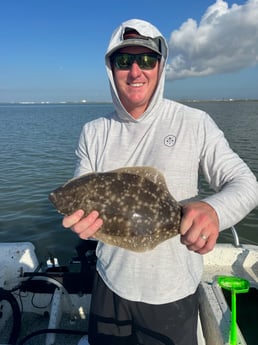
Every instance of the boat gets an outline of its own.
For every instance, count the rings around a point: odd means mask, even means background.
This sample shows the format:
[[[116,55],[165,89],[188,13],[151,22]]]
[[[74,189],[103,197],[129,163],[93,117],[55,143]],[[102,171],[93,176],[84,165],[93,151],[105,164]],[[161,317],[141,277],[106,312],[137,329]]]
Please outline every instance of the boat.
[[[72,258],[68,266],[60,266],[57,258],[51,256],[45,264],[39,263],[34,246],[31,242],[5,243],[0,244],[1,269],[0,274],[0,345],[25,345],[32,344],[57,345],[61,344],[84,345],[88,344],[87,337],[87,325],[91,294],[92,284],[96,260],[95,251],[96,241],[82,241],[77,248],[77,257]],[[258,309],[258,246],[250,244],[242,245],[239,242],[236,229],[232,227],[233,239],[232,243],[217,243],[213,251],[204,256],[204,272],[199,289],[200,293],[200,302],[198,326],[198,345],[231,345],[230,337],[232,332],[232,314],[233,305],[230,298],[232,292],[224,288],[219,282],[219,278],[233,279],[248,282],[248,289],[237,294],[237,314],[247,319],[247,332],[240,318],[237,318],[236,330],[237,336],[237,345],[249,345],[258,344],[258,331],[255,322]]]
[[[217,243],[214,249],[204,256],[204,271],[200,287],[200,312],[199,333],[201,336],[199,342],[202,345],[258,345],[257,317],[258,309],[258,246],[251,244],[240,244],[236,229],[232,226],[233,243]],[[237,338],[235,343],[230,341],[230,337],[232,321],[232,313],[231,309],[232,303],[232,291],[225,290],[219,283],[219,278],[225,278],[242,282],[248,282],[248,289],[238,291],[236,286],[237,312],[238,315],[236,325]]]

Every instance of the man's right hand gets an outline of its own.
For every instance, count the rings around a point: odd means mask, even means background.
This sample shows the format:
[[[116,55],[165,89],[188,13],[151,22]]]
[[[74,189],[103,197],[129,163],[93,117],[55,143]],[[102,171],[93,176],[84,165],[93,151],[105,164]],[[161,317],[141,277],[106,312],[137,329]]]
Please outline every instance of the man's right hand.
[[[84,217],[84,211],[82,210],[78,210],[69,216],[65,216],[62,223],[64,228],[71,228],[73,232],[74,232],[82,239],[88,239],[89,237],[93,237],[97,230],[101,229],[100,228],[103,224],[103,220],[99,217],[99,213],[96,211],[92,211],[88,216]]]

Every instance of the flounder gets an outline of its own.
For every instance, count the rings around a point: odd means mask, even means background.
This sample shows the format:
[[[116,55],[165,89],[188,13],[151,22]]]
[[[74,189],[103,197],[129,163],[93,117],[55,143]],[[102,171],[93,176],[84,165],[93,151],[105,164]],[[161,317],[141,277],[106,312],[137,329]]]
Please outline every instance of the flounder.
[[[49,200],[52,202],[59,212],[65,215],[69,215],[79,209],[84,209],[86,216],[93,210],[97,210],[104,222],[101,228],[95,233],[94,237],[99,240],[111,245],[117,246],[137,252],[142,252],[153,249],[162,242],[178,234],[182,215],[181,205],[174,199],[167,188],[164,176],[157,169],[150,167],[127,167],[106,172],[99,172],[86,174],[71,180],[55,190],[49,196]]]

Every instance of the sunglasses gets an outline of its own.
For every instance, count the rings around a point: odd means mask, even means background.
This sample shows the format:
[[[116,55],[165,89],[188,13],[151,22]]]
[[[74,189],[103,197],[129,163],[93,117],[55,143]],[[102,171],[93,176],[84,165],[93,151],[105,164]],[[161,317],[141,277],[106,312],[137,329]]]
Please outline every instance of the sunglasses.
[[[116,53],[111,56],[111,61],[112,63],[117,69],[122,70],[129,70],[134,62],[137,62],[138,66],[142,69],[145,70],[149,70],[153,69],[156,65],[157,61],[160,60],[160,56],[158,54],[154,53],[143,53],[139,54],[121,53]]]

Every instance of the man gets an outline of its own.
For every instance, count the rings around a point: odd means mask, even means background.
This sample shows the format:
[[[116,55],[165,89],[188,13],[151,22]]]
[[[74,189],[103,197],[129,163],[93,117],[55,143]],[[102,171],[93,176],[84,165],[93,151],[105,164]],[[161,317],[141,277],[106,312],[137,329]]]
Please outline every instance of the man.
[[[149,23],[139,20],[129,20],[118,27],[112,36],[106,54],[106,65],[115,111],[107,116],[98,119],[86,124],[82,132],[76,153],[78,158],[75,176],[92,171],[107,171],[126,166],[153,166],[162,172],[172,195],[183,204],[183,216],[179,235],[162,243],[152,250],[144,253],[136,253],[99,242],[96,252],[98,257],[97,268],[98,272],[93,290],[89,332],[89,344],[133,344],[156,345],[163,344],[186,345],[197,345],[196,331],[198,308],[198,294],[197,289],[203,270],[202,255],[213,249],[220,231],[231,226],[247,215],[258,204],[258,191],[256,179],[244,162],[231,150],[222,133],[206,113],[163,98],[165,75],[165,65],[168,53],[167,43],[161,33]],[[94,210],[88,215],[84,215],[81,209],[72,215],[64,218],[63,223],[64,227],[70,227],[83,239],[94,237],[94,233],[100,228],[103,222],[98,216],[98,212]],[[198,200],[198,173],[200,167],[207,181],[216,193],[202,200]]]

